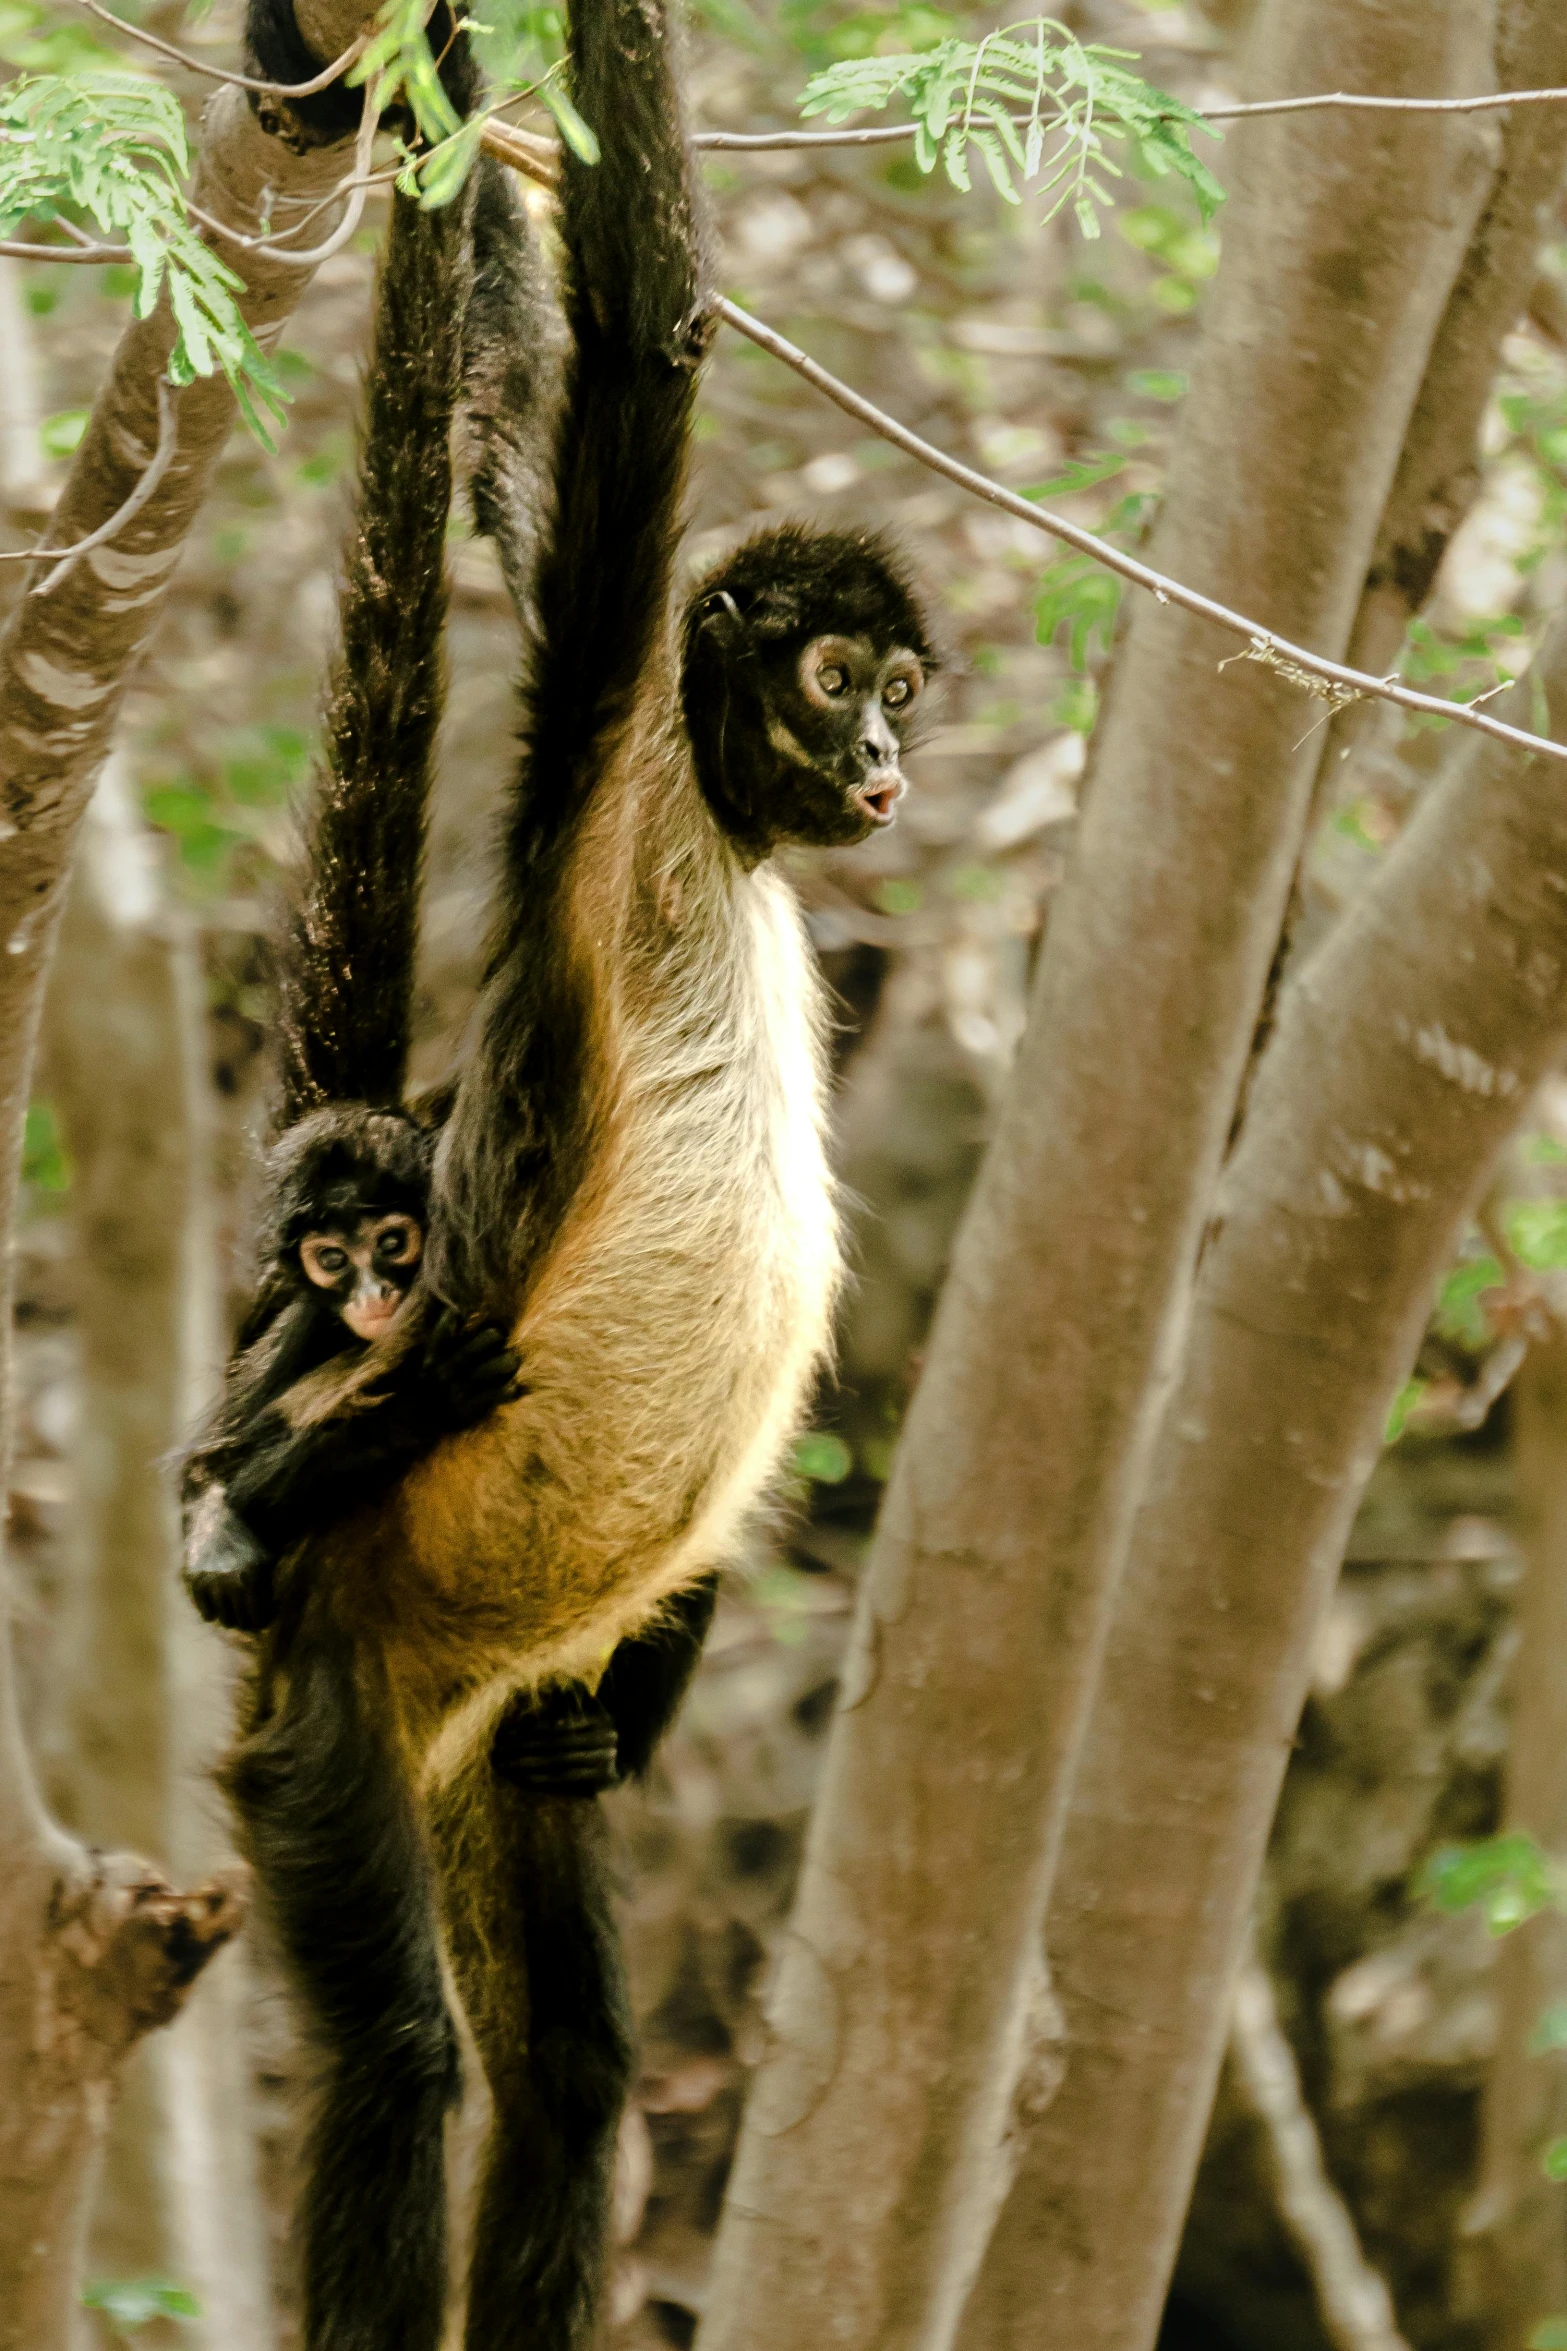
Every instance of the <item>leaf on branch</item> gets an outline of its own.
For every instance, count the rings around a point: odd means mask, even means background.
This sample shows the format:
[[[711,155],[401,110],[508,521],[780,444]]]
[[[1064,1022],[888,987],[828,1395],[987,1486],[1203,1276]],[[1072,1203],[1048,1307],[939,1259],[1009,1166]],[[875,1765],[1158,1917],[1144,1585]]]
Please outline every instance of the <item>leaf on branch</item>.
[[[1548,1908],[1559,1906],[1559,1890],[1550,1861],[1533,1837],[1513,1832],[1468,1845],[1445,1848],[1432,1857],[1424,1873],[1424,1889],[1438,1908],[1450,1912],[1479,1908],[1492,1935],[1502,1936]]]
[[[1137,53],[1082,43],[1059,21],[1041,16],[974,42],[953,36],[911,55],[849,57],[814,74],[800,97],[800,113],[840,123],[855,113],[904,101],[915,128],[915,161],[927,175],[940,162],[950,181],[964,192],[972,186],[967,151],[976,151],[997,191],[1010,203],[1020,202],[1014,176],[1053,197],[1046,217],[1070,203],[1086,238],[1100,235],[1099,212],[1112,201],[1108,181],[1123,176],[1105,141],[1134,145],[1151,174],[1180,178],[1190,190],[1205,225],[1225,198],[1222,187],[1190,147],[1194,128],[1221,135],[1182,102],[1126,69]]]
[[[166,281],[178,332],[166,372],[178,386],[222,369],[250,427],[269,449],[274,443],[262,413],[281,424],[287,395],[237,307],[243,281],[206,245],[185,213],[181,184],[191,165],[184,120],[174,96],[149,78],[121,72],[22,76],[0,89],[0,237],[12,237],[24,219],[50,223],[86,215],[110,241],[124,239],[137,267],[136,316],[149,317]]]
[[[439,71],[426,33],[424,0],[384,0],[370,42],[345,78],[350,87],[376,83],[375,106],[380,113],[401,97],[409,108],[419,132],[432,146],[455,135],[464,127],[439,79]]]

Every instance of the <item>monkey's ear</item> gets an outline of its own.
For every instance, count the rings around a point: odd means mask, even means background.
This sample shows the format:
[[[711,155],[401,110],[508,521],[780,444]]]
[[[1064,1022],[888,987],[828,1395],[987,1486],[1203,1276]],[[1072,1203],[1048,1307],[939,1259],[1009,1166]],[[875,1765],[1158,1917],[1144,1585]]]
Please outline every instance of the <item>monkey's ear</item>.
[[[697,609],[697,630],[728,650],[740,644],[747,632],[747,624],[730,592],[720,588],[702,598]]]

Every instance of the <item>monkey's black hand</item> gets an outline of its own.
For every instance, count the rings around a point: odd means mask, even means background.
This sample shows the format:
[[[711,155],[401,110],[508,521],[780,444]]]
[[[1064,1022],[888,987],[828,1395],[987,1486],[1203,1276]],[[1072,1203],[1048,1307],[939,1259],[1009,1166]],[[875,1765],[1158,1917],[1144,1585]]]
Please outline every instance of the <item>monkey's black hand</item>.
[[[505,1332],[493,1324],[468,1325],[451,1309],[445,1309],[427,1339],[422,1372],[430,1411],[444,1428],[455,1431],[476,1425],[501,1405],[515,1401],[524,1391],[518,1379],[520,1357],[508,1344]]]
[[[532,1795],[565,1797],[594,1797],[620,1784],[615,1721],[600,1701],[578,1685],[549,1691],[537,1697],[518,1700],[502,1718],[491,1749],[492,1768],[500,1779]]]
[[[255,1633],[270,1625],[276,1613],[273,1555],[235,1513],[224,1505],[195,1554],[187,1556],[182,1579],[202,1619],[236,1632]]]

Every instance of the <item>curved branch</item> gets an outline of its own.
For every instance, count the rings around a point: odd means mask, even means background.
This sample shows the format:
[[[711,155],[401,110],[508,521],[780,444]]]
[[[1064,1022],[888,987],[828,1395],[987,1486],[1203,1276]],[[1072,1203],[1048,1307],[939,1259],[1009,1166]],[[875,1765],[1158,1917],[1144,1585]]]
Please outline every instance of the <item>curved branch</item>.
[[[113,14],[100,0],[79,0],[79,4],[125,37],[148,48],[199,75],[252,92],[289,99],[313,95],[329,87],[355,63],[367,45],[369,34],[360,35],[335,61],[310,80],[298,84],[286,85],[241,75],[214,66]]]
[[[79,556],[113,539],[142,510],[157,489],[175,455],[178,443],[177,394],[165,375],[157,380],[159,435],[153,457],[129,496],[103,525],[68,549],[60,552],[40,543],[29,549],[0,554],[0,562],[33,562],[55,552],[63,557],[30,592],[42,597],[67,577]]]
[[[835,377],[781,335],[722,296],[714,304],[720,318],[793,369],[846,412],[936,472],[1012,516],[1086,554],[1165,604],[1174,604],[1247,640],[1240,658],[1253,659],[1312,689],[1312,680],[1322,680],[1326,698],[1335,708],[1371,696],[1459,724],[1536,753],[1567,761],[1567,745],[1549,742],[1497,720],[1475,707],[1452,703],[1320,656],[1126,554],[1092,532],[1012,492],[922,439]]]

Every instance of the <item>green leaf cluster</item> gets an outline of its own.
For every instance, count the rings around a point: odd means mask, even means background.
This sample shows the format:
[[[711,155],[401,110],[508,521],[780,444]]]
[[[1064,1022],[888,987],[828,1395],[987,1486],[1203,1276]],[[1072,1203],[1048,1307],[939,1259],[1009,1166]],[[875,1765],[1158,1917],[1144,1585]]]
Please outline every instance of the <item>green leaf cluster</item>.
[[[1433,1856],[1425,1871],[1425,1890],[1438,1908],[1453,1913],[1479,1908],[1492,1935],[1502,1936],[1548,1908],[1559,1906],[1559,1889],[1550,1862],[1538,1843],[1526,1834],[1513,1832],[1470,1844],[1446,1848]]]
[[[1048,566],[1041,577],[1034,610],[1037,642],[1048,644],[1064,626],[1073,670],[1080,674],[1087,670],[1094,637],[1108,656],[1125,583],[1091,555],[1073,553]],[[1050,482],[1029,488],[1023,495],[1039,501],[1053,494],[1069,494],[1113,476],[1126,461],[1120,455],[1080,460]],[[1152,492],[1135,492],[1119,500],[1098,528],[1102,538],[1137,543],[1158,501]]]
[[[70,1188],[70,1168],[52,1104],[44,1100],[30,1102],[25,1115],[22,1167],[22,1182],[36,1193],[57,1196],[65,1194]]]
[[[1059,21],[1044,17],[1015,24],[975,42],[951,35],[912,55],[847,57],[813,75],[801,96],[800,113],[838,123],[860,110],[884,110],[894,99],[904,100],[915,124],[915,161],[927,175],[940,163],[954,186],[970,189],[969,151],[978,155],[998,193],[1011,204],[1021,202],[1016,181],[1035,182],[1054,199],[1050,213],[1070,203],[1085,238],[1100,235],[1099,210],[1112,201],[1109,181],[1124,176],[1105,142],[1134,143],[1146,168],[1157,176],[1174,175],[1190,189],[1205,224],[1223,200],[1223,189],[1190,145],[1192,130],[1211,127],[1183,103],[1126,69],[1137,53],[1083,44]]]
[[[159,2318],[179,2320],[201,2317],[202,2305],[188,2290],[166,2279],[149,2277],[141,2279],[96,2281],[85,2288],[82,2295],[83,2306],[102,2312],[118,2333],[129,2334]]]
[[[228,886],[235,856],[266,838],[278,814],[308,772],[310,739],[292,727],[264,727],[231,737],[229,752],[205,777],[186,771],[149,783],[143,794],[143,808],[150,823],[171,837],[181,872],[201,895],[219,892]]]
[[[180,184],[191,166],[184,120],[174,96],[150,79],[127,72],[24,75],[0,89],[0,237],[11,238],[28,218],[44,223],[84,213],[109,240],[124,239],[136,265],[135,315],[149,317],[165,284],[178,331],[166,372],[176,386],[222,370],[250,428],[269,449],[273,444],[267,418],[281,423],[286,396],[269,362],[250,333],[235,300],[244,282],[205,245],[185,213]]]

